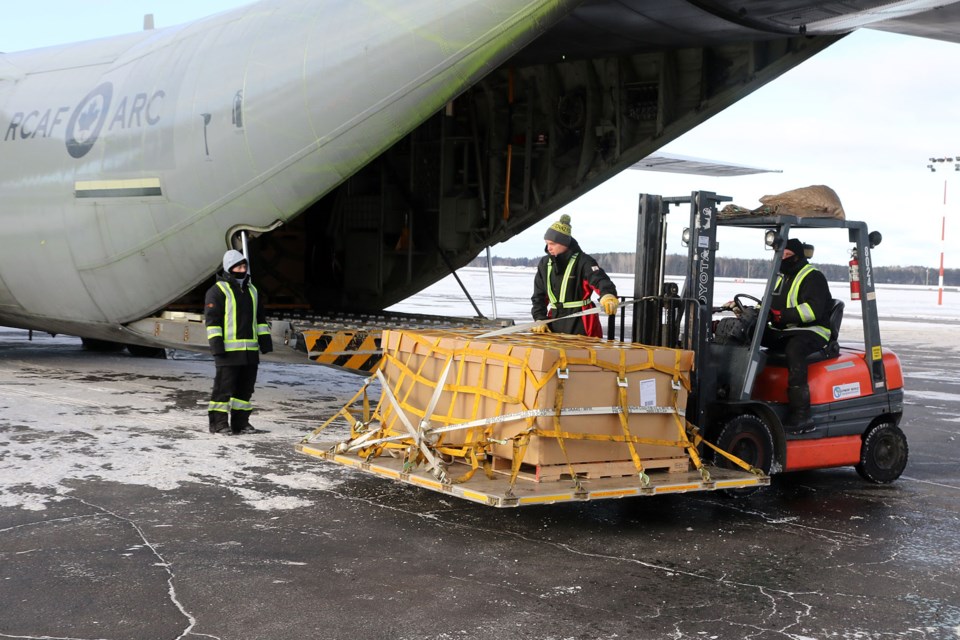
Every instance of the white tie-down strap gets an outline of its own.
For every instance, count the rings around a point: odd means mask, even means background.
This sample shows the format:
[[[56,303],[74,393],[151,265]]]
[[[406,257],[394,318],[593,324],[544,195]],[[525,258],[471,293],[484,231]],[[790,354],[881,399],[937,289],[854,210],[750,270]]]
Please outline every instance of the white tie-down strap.
[[[428,468],[439,481],[446,482],[446,475],[438,460],[422,437],[423,431],[415,428],[407,418],[381,370],[377,370],[376,375],[381,380],[382,390],[388,401],[393,407],[398,417],[428,462]],[[438,389],[442,389],[451,361],[449,359],[441,377],[438,381]],[[435,406],[434,397],[430,403]],[[439,395],[435,392],[434,396]]]
[[[603,310],[599,307],[595,307],[580,312],[555,318],[530,322],[511,326],[485,333],[476,337],[477,340],[484,339],[496,336],[529,331],[535,327],[547,325],[557,320],[573,318],[597,314]]]

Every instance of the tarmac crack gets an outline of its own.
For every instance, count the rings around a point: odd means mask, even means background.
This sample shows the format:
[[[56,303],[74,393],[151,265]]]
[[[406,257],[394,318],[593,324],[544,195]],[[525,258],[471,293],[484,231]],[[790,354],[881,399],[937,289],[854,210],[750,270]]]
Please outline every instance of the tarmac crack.
[[[645,620],[656,619],[662,616],[662,611],[661,607],[657,606],[654,613],[647,615],[629,614],[622,611],[582,604],[578,602],[568,599],[564,599],[564,605],[582,609],[586,611],[597,612],[617,616],[634,618],[638,620]],[[474,585],[480,585],[492,588],[498,591],[506,590],[523,597],[527,597],[541,600],[546,598],[547,596],[506,584],[470,579],[453,575],[450,579]]]
[[[795,602],[801,607],[795,620],[779,629],[756,627],[757,633],[770,632],[780,633],[789,638],[801,638],[805,636],[790,634],[786,630],[801,623],[802,619],[812,615],[815,606],[801,600],[801,596],[824,596],[819,592],[790,591],[783,589],[772,589],[767,586],[726,579],[725,575],[713,576],[698,572],[669,567],[638,559],[586,551],[567,543],[548,541],[523,535],[519,533],[474,526],[447,521],[439,517],[437,512],[423,513],[391,506],[368,499],[345,495],[339,492],[329,491],[335,495],[346,500],[362,502],[381,508],[429,520],[441,522],[459,529],[512,537],[525,541],[541,545],[545,544],[570,554],[607,561],[633,564],[671,576],[677,575],[718,584],[719,588],[743,588],[755,590],[771,602],[771,608],[765,619],[771,619],[779,614],[778,603],[781,598],[786,598]]]
[[[91,518],[96,516],[90,515],[81,515],[79,516],[73,516],[32,522],[19,524],[11,527],[0,529],[0,533],[7,533],[19,529],[43,526],[55,523],[60,523]]]
[[[206,634],[192,633],[192,629],[196,626],[197,620],[185,607],[179,599],[174,582],[176,577],[171,565],[166,560],[153,543],[150,542],[142,529],[137,523],[106,508],[89,502],[80,498],[73,497],[73,499],[91,508],[108,515],[127,524],[135,531],[145,545],[158,560],[155,566],[162,567],[167,576],[168,594],[171,601],[188,622],[188,626],[180,633],[175,640],[180,640],[188,636],[215,638],[219,637]]]

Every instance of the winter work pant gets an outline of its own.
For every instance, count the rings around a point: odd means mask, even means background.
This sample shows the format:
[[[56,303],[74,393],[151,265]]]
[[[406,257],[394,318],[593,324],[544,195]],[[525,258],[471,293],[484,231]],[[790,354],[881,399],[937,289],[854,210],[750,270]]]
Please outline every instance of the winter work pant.
[[[258,364],[254,364],[216,366],[216,371],[211,399],[208,408],[211,432],[224,431],[231,427],[234,434],[248,425],[252,407],[250,400],[254,391],[257,376]],[[228,412],[232,419],[228,422]]]
[[[762,338],[762,344],[769,349],[784,353],[787,362],[788,378],[787,396],[788,400],[788,412],[784,420],[784,428],[788,433],[799,434],[814,430],[814,422],[811,418],[810,395],[808,384],[808,366],[807,357],[820,349],[826,344],[822,338],[813,332],[804,330],[782,331],[767,329]]]
[[[806,388],[808,383],[807,357],[822,348],[826,344],[822,338],[813,332],[804,330],[788,331],[780,331],[767,329],[764,333],[762,340],[763,346],[775,351],[784,353],[786,358],[788,371],[788,386]]]

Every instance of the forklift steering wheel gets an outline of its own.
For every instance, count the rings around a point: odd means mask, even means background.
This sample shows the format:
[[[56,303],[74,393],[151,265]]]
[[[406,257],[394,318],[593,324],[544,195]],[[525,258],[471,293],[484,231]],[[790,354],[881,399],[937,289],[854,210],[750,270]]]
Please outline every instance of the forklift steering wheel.
[[[736,312],[738,316],[743,313],[747,306],[741,301],[741,298],[745,298],[755,302],[757,307],[763,306],[761,300],[751,295],[743,293],[739,293],[734,296],[733,301],[736,307]]]

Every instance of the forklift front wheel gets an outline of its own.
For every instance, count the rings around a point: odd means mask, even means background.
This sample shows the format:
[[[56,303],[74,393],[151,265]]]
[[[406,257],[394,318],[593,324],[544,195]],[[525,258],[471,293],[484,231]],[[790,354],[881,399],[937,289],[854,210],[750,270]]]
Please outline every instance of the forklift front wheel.
[[[861,451],[860,462],[855,468],[859,475],[866,480],[878,484],[886,484],[898,479],[906,467],[908,455],[908,446],[906,438],[901,429],[891,422],[881,422],[868,431],[864,436]]]
[[[774,441],[770,427],[756,415],[750,414],[742,414],[733,417],[723,424],[717,437],[716,445],[720,448],[769,475],[772,466],[774,453]],[[716,462],[719,467],[734,468],[734,464],[718,454]],[[729,494],[738,496],[754,492],[750,489],[731,490]]]

